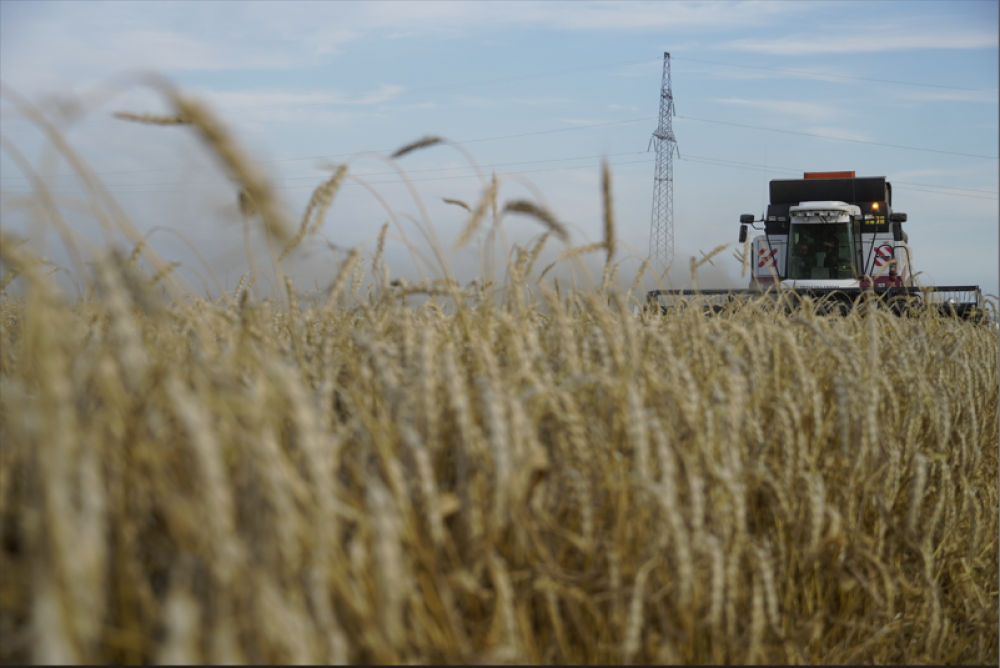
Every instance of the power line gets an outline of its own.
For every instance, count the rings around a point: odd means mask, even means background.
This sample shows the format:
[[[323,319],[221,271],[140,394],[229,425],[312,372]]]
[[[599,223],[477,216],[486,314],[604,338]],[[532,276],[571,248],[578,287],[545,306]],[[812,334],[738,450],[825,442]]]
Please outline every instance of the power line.
[[[544,72],[531,73],[473,81],[402,89],[393,94],[397,96],[439,91],[547,77],[604,69],[610,69],[635,64],[657,61],[660,58],[645,58],[632,60]],[[329,98],[322,100],[241,107],[220,107],[217,111],[225,113],[266,109],[287,108],[334,104],[353,104],[367,101],[378,93],[345,98]],[[100,122],[111,122],[115,119],[92,119],[88,121],[81,121],[78,125]],[[28,120],[16,118],[7,120]]]
[[[846,141],[913,150],[943,153],[951,153],[968,157],[994,158],[972,154],[956,153],[918,147],[886,144],[817,134],[799,132],[683,116],[675,116],[688,120],[807,136],[838,141]],[[464,140],[462,144],[492,141],[607,126],[631,123],[658,118],[657,115],[626,120],[584,125],[568,128],[560,128],[510,135]],[[524,164],[530,164],[601,157],[613,157],[636,154],[636,152],[559,158],[534,161],[520,161],[478,166],[484,168]],[[356,155],[361,152],[329,154],[296,158],[287,158],[259,161],[265,163],[299,161]],[[93,173],[94,176],[179,171],[186,168],[162,168],[147,170],[125,170]],[[946,188],[950,190],[961,190],[969,192],[993,193],[997,191],[967,189],[897,181],[896,183],[933,188]],[[712,158],[700,158],[701,161],[710,160],[723,164],[729,163],[742,164],[757,170],[763,165]],[[114,184],[107,187],[154,186],[166,186],[172,184],[139,184]],[[422,170],[409,170],[413,172],[425,172],[446,171],[472,168],[453,168]],[[769,166],[770,171],[786,171],[792,173],[803,171]],[[316,178],[312,176],[300,176],[275,179],[279,181],[298,179]],[[3,179],[13,179],[26,180],[25,176],[4,176]],[[365,151],[385,153],[393,149],[384,149],[376,151]],[[56,176],[61,178],[76,176],[69,174]],[[382,172],[377,174],[392,174],[396,172]]]
[[[781,167],[721,159],[704,156],[697,156],[687,155],[681,159],[703,163],[745,169],[753,171],[772,171],[794,173],[803,173],[805,170]],[[933,188],[940,191],[956,191],[997,195],[998,191],[953,187],[900,181],[893,179],[891,183],[915,186],[922,188]],[[956,196],[963,196],[956,192],[941,192],[940,194],[952,194]],[[996,200],[996,198],[987,197],[983,198]],[[902,188],[908,190],[912,189]]]
[[[629,60],[567,69],[517,75],[451,84],[444,84],[413,88],[405,88],[395,94],[400,95],[452,89],[562,75],[602,69],[609,69],[629,65],[660,61],[660,57]],[[746,65],[683,57],[673,57],[678,60],[734,67],[765,70],[817,77],[828,77],[873,82],[978,92],[997,92],[997,89],[988,89],[968,88],[936,84],[867,78],[861,77]],[[371,96],[359,96],[346,99],[333,98],[311,102],[253,106],[249,107],[220,108],[220,111],[238,111],[329,104],[362,102]]]
[[[952,192],[932,191],[924,191],[918,188],[912,188],[903,186],[896,189],[901,190],[917,192],[924,192],[928,194],[943,194],[951,196],[988,200],[993,202],[1000,201],[995,197],[983,197],[975,195],[964,194]]]
[[[456,89],[578,73],[603,69],[611,69],[628,65],[659,61],[659,57],[637,59],[559,70],[531,73],[456,83],[435,85],[401,89],[393,94],[397,96]],[[777,68],[730,63],[693,58],[675,56],[674,59],[722,66],[771,71],[823,78],[834,78],[892,84],[978,92],[997,92],[996,89],[969,88],[937,84],[881,79]],[[240,107],[220,107],[219,112],[234,112],[266,109],[287,108],[333,104],[353,104],[369,100],[376,93],[345,98],[330,98],[308,102],[300,102]],[[112,119],[92,119],[78,123],[82,125],[97,122],[112,122]],[[27,119],[8,119],[7,120],[28,120]]]
[[[996,160],[996,157],[890,144],[801,132],[719,121],[678,115],[676,118],[738,127],[820,138],[837,141],[842,141],[928,152],[941,153]],[[627,120],[574,126],[570,128],[561,128],[509,135],[463,140],[456,143],[462,144],[475,143],[533,136],[639,122],[658,118],[658,116],[646,116]],[[395,149],[381,149],[372,151],[358,151],[351,153],[331,154],[264,160],[258,161],[263,164],[325,159],[355,155],[362,152],[386,153]],[[157,169],[129,170],[94,172],[93,176],[182,171],[187,168],[161,168]],[[0,178],[26,180],[26,176],[4,176]],[[77,176],[73,174],[55,175],[55,178],[68,178]]]
[[[610,158],[631,155],[645,154],[647,151],[630,151],[630,152],[569,157],[539,160],[532,160],[476,165],[481,169],[518,165],[547,163],[602,158]],[[102,183],[105,188],[153,187],[169,187],[179,185],[175,183],[161,183]],[[406,170],[406,174],[444,172],[475,169],[471,166]],[[275,178],[271,180],[276,183],[309,179],[315,183],[320,176],[314,174]],[[371,172],[363,174],[354,174],[362,177],[395,175],[399,172],[394,171]],[[13,187],[23,187],[24,184],[19,184]]]
[[[682,160],[719,166],[762,172],[783,172],[799,174],[805,170],[751,163],[701,156],[694,156],[689,154],[681,157]],[[998,197],[982,197],[977,195],[963,194],[967,192],[998,195],[998,191],[979,190],[892,180],[894,187],[899,184],[936,189],[930,193],[997,201]],[[917,190],[917,188],[910,188],[902,187],[901,190]]]
[[[515,174],[523,174],[580,169],[579,165],[562,167],[510,172],[497,174],[498,177],[507,176]],[[417,179],[409,179],[409,183],[479,178],[477,173],[466,174],[468,175],[436,177]],[[171,193],[176,191],[170,190],[148,190],[142,191],[136,190],[134,191],[117,191],[113,194],[129,195],[134,194],[150,194]],[[610,167],[633,164],[654,162],[653,158],[643,160],[625,161],[609,164]],[[317,184],[301,185],[279,186],[276,190],[290,190],[306,188],[314,188],[318,185]],[[398,184],[407,182],[400,179],[393,180],[365,182],[370,185],[391,184]],[[227,189],[219,188],[206,188],[202,189],[190,190],[187,192],[220,192]],[[57,194],[82,194],[81,190],[69,191],[65,190],[49,190]],[[34,191],[27,189],[20,191],[10,191],[19,194],[27,194]],[[356,183],[346,183],[345,186],[354,185],[361,185]],[[390,172],[385,172],[381,174],[390,174]],[[359,177],[368,175],[356,175]]]
[[[687,154],[679,158],[685,161],[762,172],[784,172],[792,174],[803,173],[804,170],[703,156]],[[929,194],[936,194],[998,201],[996,197],[983,197],[964,193],[980,193],[998,195],[997,191],[971,189],[892,180],[892,184],[915,186],[919,188],[934,188]],[[484,165],[479,167],[503,166],[515,164],[528,164],[566,160],[634,155],[634,152],[599,156],[586,156],[514,163],[500,163],[493,165]],[[476,173],[465,175],[411,179],[410,183],[478,178]],[[176,192],[172,190],[135,190],[131,191],[115,191],[115,195],[159,194]],[[516,174],[537,173],[578,169],[579,167],[568,166],[562,167],[520,171]],[[307,185],[297,185],[279,186],[277,190],[294,190],[317,187],[315,183]],[[653,158],[646,160],[624,161],[611,164],[610,167],[653,162]],[[370,185],[380,185],[405,183],[402,179],[369,182]],[[83,191],[52,190],[58,194],[81,194]],[[396,174],[396,172],[380,172],[372,174],[360,175],[364,177]],[[223,188],[205,188],[194,192],[221,192]],[[438,170],[418,170],[422,171],[449,171],[453,169],[472,169],[472,167],[463,167]],[[34,190],[26,189],[18,191],[7,191],[18,194],[29,194]],[[120,184],[153,187],[167,184]],[[497,176],[508,176],[514,172],[506,172]],[[352,186],[361,185],[356,183],[346,183]],[[917,190],[904,187],[900,190]]]
[[[638,118],[619,121],[582,125],[569,128],[562,128],[493,137],[456,141],[456,143],[463,144],[475,143],[508,139],[562,132],[566,132],[590,128],[626,124],[655,119],[658,116],[647,116]],[[258,161],[263,164],[282,162],[313,160],[349,156],[367,152],[384,153],[395,150],[395,148],[336,154],[266,160]],[[132,170],[97,172],[90,174],[94,176],[172,171],[182,171],[188,168],[162,168],[146,170]],[[29,177],[21,176],[6,176],[1,178],[25,180]],[[65,178],[77,176],[74,174],[56,175],[56,178]]]
[[[576,68],[461,83],[406,89],[397,94],[405,94],[535,78],[617,67],[625,65],[656,61],[660,58],[645,58]],[[995,160],[998,157],[867,141],[733,123],[691,117],[675,116],[682,119],[820,138],[889,147]],[[756,66],[744,65],[684,57],[674,59],[718,65],[775,71],[815,76],[944,88],[973,91],[996,92],[988,89],[976,89],[930,84],[876,79]],[[642,121],[658,118],[655,115],[641,118],[605,123],[583,125],[572,128],[563,128],[504,136],[465,140],[460,143],[473,143],[515,138]],[[221,109],[221,111],[234,111],[325,104],[338,101],[343,102],[361,101],[363,97],[353,99],[322,101]],[[295,158],[285,158],[259,161],[265,163],[289,162],[347,156],[354,153],[343,153]],[[157,169],[98,172],[94,176],[118,174],[179,171],[185,168],[163,168]],[[28,177],[14,176],[1,178],[23,180]],[[56,178],[67,178],[75,175],[56,175]],[[393,149],[383,149],[377,152],[387,152]]]
[[[861,77],[794,70],[728,63],[683,57],[674,57],[678,60],[682,60],[733,67],[790,73],[809,76],[837,78],[873,82],[957,90],[979,92],[998,92],[997,89],[991,89],[969,88],[936,84],[879,79]]]
[[[444,84],[414,88],[405,88],[395,95],[400,95],[452,89],[546,77],[619,67],[626,65],[656,61],[660,58],[645,58],[633,60],[538,73],[518,75],[452,84]],[[294,103],[234,108],[220,108],[220,111],[241,111],[261,109],[307,106],[329,104],[362,102],[371,96],[361,96],[353,99],[342,99],[332,98],[328,100],[300,103]]]
[[[517,75],[451,84],[444,84],[413,88],[405,88],[395,94],[401,95],[453,89],[555,76],[602,69],[610,69],[628,65],[659,61],[659,57],[639,59],[544,72]],[[682,60],[735,67],[766,70],[818,77],[830,77],[864,81],[978,92],[998,92],[994,89],[977,89],[935,84],[878,79],[774,68],[726,63],[689,58],[676,58]],[[333,98],[311,102],[262,105],[247,107],[219,108],[221,112],[263,109],[363,102],[371,95],[345,99]]]
[[[817,134],[771,128],[760,126],[741,124],[677,115],[676,118],[736,127],[755,129],[781,133],[820,138],[838,141],[842,141],[888,147],[910,150],[979,158],[994,160],[998,160],[998,156],[990,156],[949,151],[876,142]]]
[[[941,186],[893,180],[892,182],[901,184],[917,186],[921,187],[940,188],[951,190],[979,193],[988,193],[997,195],[999,191],[976,189],[971,189],[946,186]]]
[[[465,144],[514,138],[570,131],[581,129],[633,123],[657,118],[657,116],[646,116],[639,118],[617,121],[594,124],[575,126],[577,127],[556,129],[496,137],[466,140],[457,143]]]

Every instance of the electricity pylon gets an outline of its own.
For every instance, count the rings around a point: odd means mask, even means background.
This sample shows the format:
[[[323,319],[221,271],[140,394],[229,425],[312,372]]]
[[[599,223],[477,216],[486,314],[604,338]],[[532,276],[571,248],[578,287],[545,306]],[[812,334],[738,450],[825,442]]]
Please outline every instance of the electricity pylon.
[[[656,159],[649,252],[651,259],[658,259],[666,268],[674,259],[673,186],[672,156],[677,148],[677,142],[672,129],[672,118],[675,114],[671,86],[670,53],[665,51],[659,112],[659,124],[650,141],[655,141]]]

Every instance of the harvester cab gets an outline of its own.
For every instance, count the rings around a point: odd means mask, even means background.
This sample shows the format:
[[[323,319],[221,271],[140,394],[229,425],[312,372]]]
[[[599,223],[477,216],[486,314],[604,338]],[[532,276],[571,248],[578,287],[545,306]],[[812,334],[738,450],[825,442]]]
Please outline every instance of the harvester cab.
[[[806,173],[801,180],[775,180],[770,183],[771,200],[764,218],[758,221],[747,215],[741,216],[740,239],[746,240],[746,224],[763,223],[763,234],[753,239],[751,257],[754,266],[749,288],[765,288],[777,283],[790,288],[883,288],[912,286],[911,252],[901,225],[907,214],[893,213],[891,184],[882,177],[855,177],[854,172],[823,173]]]

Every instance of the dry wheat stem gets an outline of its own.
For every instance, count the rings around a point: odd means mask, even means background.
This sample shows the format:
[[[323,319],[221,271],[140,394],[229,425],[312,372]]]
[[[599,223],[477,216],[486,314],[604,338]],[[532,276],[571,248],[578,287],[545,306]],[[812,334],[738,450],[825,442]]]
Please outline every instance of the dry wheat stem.
[[[874,311],[827,318],[812,304],[789,316],[773,294],[716,315],[698,295],[661,313],[631,314],[628,301],[640,286],[645,260],[630,291],[618,290],[609,253],[601,292],[531,276],[553,226],[523,248],[502,244],[508,278],[494,283],[486,268],[469,289],[447,279],[388,280],[384,224],[370,250],[354,249],[344,258],[324,295],[304,291],[291,257],[286,272],[244,272],[232,293],[167,299],[155,287],[172,264],[152,261],[155,238],[129,234],[106,216],[119,243],[77,249],[88,273],[75,272],[87,297],[74,304],[59,291],[60,272],[6,232],[0,239],[5,284],[0,296],[0,656],[3,662],[432,663],[997,663],[999,338],[994,328],[925,312],[898,318]],[[192,124],[222,161],[249,161],[210,118],[191,113]],[[467,241],[496,204],[498,184],[486,184],[461,235]],[[57,227],[59,213],[38,205],[31,233]],[[613,246],[613,228],[599,245],[568,247],[560,260]],[[264,278],[274,283],[265,300],[247,297]],[[399,230],[417,265],[435,267]],[[383,200],[394,225],[410,219]],[[238,178],[264,216],[259,193]],[[503,234],[497,210],[489,241]],[[226,169],[251,174],[257,167],[237,164]]]

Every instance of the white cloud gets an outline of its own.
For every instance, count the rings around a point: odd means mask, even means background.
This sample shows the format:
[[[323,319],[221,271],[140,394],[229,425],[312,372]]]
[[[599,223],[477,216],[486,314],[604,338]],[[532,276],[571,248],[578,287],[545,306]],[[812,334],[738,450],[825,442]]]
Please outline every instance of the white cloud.
[[[893,173],[889,178],[890,182],[907,180],[916,178],[916,179],[949,174],[954,172],[935,169],[919,169],[917,170],[906,170]]]
[[[377,104],[391,100],[404,91],[404,87],[384,84],[377,90],[355,96],[331,95],[326,92],[253,91],[216,91],[202,90],[197,92],[205,97],[222,112],[229,111],[248,111],[300,106],[351,106]]]
[[[613,122],[606,119],[587,119],[565,118],[557,118],[556,121],[573,125],[583,126],[604,124]]]
[[[944,102],[975,102],[995,105],[1000,103],[1000,96],[996,90],[957,90],[937,89],[935,90],[903,90],[895,92],[894,96],[899,99],[913,101]]]
[[[493,98],[481,96],[459,95],[455,95],[453,99],[464,106],[480,108],[494,108],[503,106],[503,103]]]
[[[827,138],[832,138],[846,140],[867,141],[871,141],[870,137],[863,133],[856,131],[840,127],[826,126],[812,126],[802,131],[818,135],[822,135]]]
[[[611,2],[569,3],[445,2],[268,2],[239,4],[211,2],[189,3],[48,2],[29,12],[14,3],[4,3],[2,38],[2,74],[6,82],[22,89],[52,89],[69,82],[86,85],[124,69],[150,69],[163,72],[281,70],[324,64],[347,43],[380,35],[389,39],[418,36],[467,37],[470,30],[489,30],[503,25],[558,30],[645,31],[674,27],[714,29],[762,24],[779,14],[788,15],[787,3]]]
[[[289,2],[260,4],[254,9],[257,16],[268,16],[285,30],[318,35],[329,29],[345,28],[358,35],[373,31],[386,31],[392,38],[434,32],[444,36],[471,29],[505,25],[567,30],[654,30],[672,27],[700,27],[713,29],[764,25],[778,16],[786,17],[807,8],[792,8],[785,2],[682,2],[660,3],[638,2],[595,2],[555,3],[543,1],[511,3],[502,1],[486,2],[420,2],[401,1],[372,3],[303,3]]]
[[[563,4],[559,3],[535,2],[517,6],[523,11],[510,13],[506,6],[502,12],[511,14],[503,21],[527,23],[555,28],[586,30],[650,30],[674,27],[701,27],[717,29],[731,27],[747,27],[766,24],[776,16],[786,16],[803,9],[790,7],[788,3],[778,2],[678,2],[660,3],[638,2],[598,2]]]
[[[997,178],[995,170],[984,170],[980,167],[974,166],[967,166],[962,168],[940,169],[921,169],[903,170],[891,172],[888,178],[894,183],[898,182],[904,185],[912,186],[924,184],[932,186],[945,187],[971,190],[966,194],[988,196],[991,192],[996,193]],[[970,192],[979,190],[988,192]]]
[[[542,97],[540,98],[520,98],[514,99],[511,101],[519,105],[530,106],[550,106],[570,103],[572,102],[569,98],[546,97]]]
[[[268,126],[273,124],[331,126],[346,126],[363,120],[382,119],[388,119],[391,115],[380,112],[350,112],[306,107],[308,108],[282,108],[262,110],[256,113],[252,118],[238,117],[225,117],[233,126],[245,131],[259,133],[264,140],[271,137]]]
[[[128,67],[168,72],[282,70],[327,63],[347,43],[378,36],[389,39],[429,36],[445,39],[505,26],[542,29],[616,32],[664,30],[674,28],[718,32],[739,28],[772,28],[813,11],[808,3],[766,2],[588,2],[584,3],[430,2],[270,2],[241,4],[237,10],[231,3],[47,3],[34,12],[5,10],[2,46],[2,69],[5,80],[19,88],[52,88],[65,81],[88,82]],[[857,25],[810,34],[734,40],[723,44],[722,48],[782,55],[908,50],[996,48],[998,41],[993,26],[940,26],[917,20],[876,26]],[[673,49],[682,48],[674,35]],[[616,73],[622,77],[638,72]]]
[[[216,6],[185,3],[181,12],[168,5],[151,4],[89,3],[46,3],[36,16],[11,20],[3,31],[0,66],[4,81],[22,90],[51,89],[67,85],[88,85],[122,71],[153,70],[170,74],[188,71],[279,70],[321,63],[325,52],[352,35],[326,35],[322,44],[312,43],[305,34],[300,40],[287,40],[279,33],[236,16],[217,15]],[[219,22],[230,21],[225,30],[217,30]]]
[[[429,101],[420,103],[407,104],[381,105],[375,108],[380,111],[393,110],[400,111],[404,110],[431,109],[436,109],[440,106],[434,102]]]
[[[809,72],[796,72],[793,68],[787,69],[744,68],[734,63],[727,64],[721,63],[716,67],[709,64],[701,64],[689,65],[681,58],[677,58],[682,62],[685,76],[709,76],[719,79],[735,81],[801,80],[814,81],[820,81],[828,83],[856,85],[860,82],[855,78],[858,74],[845,70],[838,72],[829,71],[824,74]]]
[[[777,38],[733,40],[722,44],[718,48],[778,55],[802,55],[862,53],[915,50],[925,51],[935,49],[989,49],[998,47],[998,38],[994,26],[977,27],[934,25],[916,25],[912,22],[862,26],[853,23],[844,27],[831,26],[827,31],[812,31],[808,34],[793,34]]]
[[[754,108],[770,112],[799,117],[811,120],[821,120],[842,117],[849,114],[854,115],[839,108],[830,103],[813,103],[794,101],[767,99],[769,100],[750,100],[735,98],[714,100],[717,102]]]

